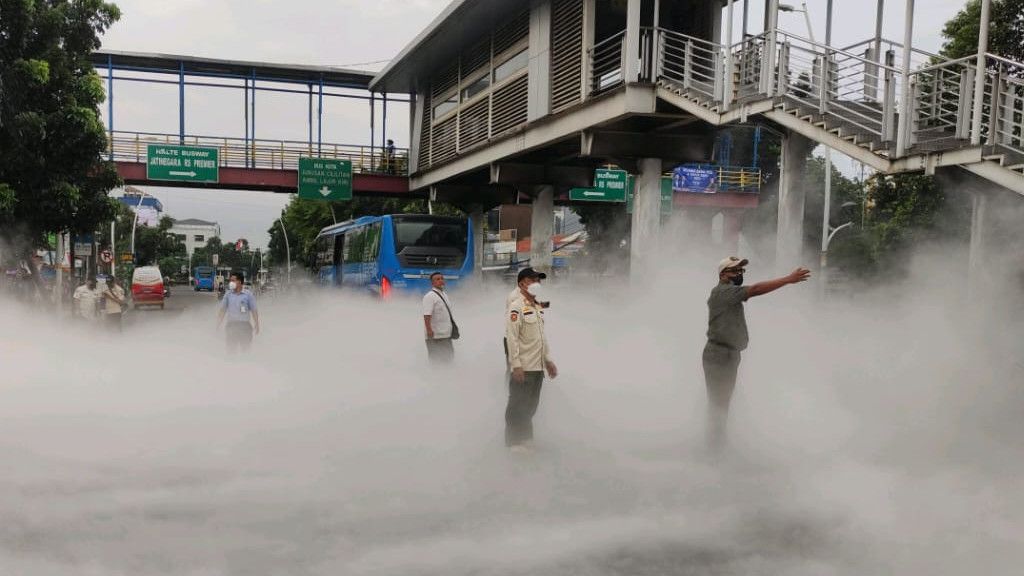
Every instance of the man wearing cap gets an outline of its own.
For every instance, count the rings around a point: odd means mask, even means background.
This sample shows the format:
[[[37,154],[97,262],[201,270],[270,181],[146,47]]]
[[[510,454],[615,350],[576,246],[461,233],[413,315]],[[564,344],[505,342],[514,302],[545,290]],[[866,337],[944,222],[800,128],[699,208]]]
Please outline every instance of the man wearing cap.
[[[506,445],[514,452],[527,452],[533,438],[532,418],[536,412],[545,371],[551,379],[557,377],[557,367],[551,359],[544,331],[543,306],[540,301],[548,301],[540,295],[540,281],[547,276],[530,268],[526,268],[518,273],[518,293],[509,299],[506,321],[506,338],[510,373],[508,405],[506,411]]]
[[[754,284],[748,287],[743,286],[744,272],[749,260],[730,257],[721,261],[718,266],[719,282],[712,290],[708,300],[709,316],[708,340],[702,355],[709,405],[707,433],[708,445],[713,449],[720,449],[725,443],[728,411],[735,384],[741,353],[747,346],[749,338],[744,313],[744,302],[750,298],[769,293],[789,284],[795,284],[807,280],[810,274],[807,269],[798,268],[787,276]]]

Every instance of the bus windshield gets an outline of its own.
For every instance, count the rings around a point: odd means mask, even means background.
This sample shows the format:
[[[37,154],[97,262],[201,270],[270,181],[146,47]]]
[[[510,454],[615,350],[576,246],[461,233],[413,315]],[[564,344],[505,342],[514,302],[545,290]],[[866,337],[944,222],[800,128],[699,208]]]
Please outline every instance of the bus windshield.
[[[416,267],[433,266],[441,268],[456,268],[461,266],[466,256],[468,237],[468,228],[465,219],[423,216],[400,216],[394,218],[395,250],[403,266]]]

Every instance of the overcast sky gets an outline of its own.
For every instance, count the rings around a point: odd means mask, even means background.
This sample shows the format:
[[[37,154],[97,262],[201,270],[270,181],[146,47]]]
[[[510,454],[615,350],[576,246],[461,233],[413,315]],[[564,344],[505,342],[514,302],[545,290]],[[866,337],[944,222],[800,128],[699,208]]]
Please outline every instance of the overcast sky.
[[[104,38],[104,49],[149,52],[295,64],[347,66],[376,61],[360,68],[379,71],[384,61],[394,56],[442,10],[448,0],[117,0],[123,17]],[[225,239],[248,238],[253,246],[266,246],[268,226],[288,201],[287,195],[258,192],[216,191],[149,187],[145,190],[161,199],[168,214],[176,218],[198,218],[220,222]],[[176,87],[115,82],[115,129],[122,130],[176,133],[178,128]],[[186,92],[187,133],[240,137],[245,133],[241,90],[192,89]],[[261,138],[306,140],[307,134],[307,102],[304,96],[259,94],[257,135]],[[369,106],[363,102],[330,101],[325,105],[324,142],[369,144]],[[874,0],[835,0],[833,45],[844,46],[874,35]],[[935,52],[941,46],[941,25],[961,8],[965,0],[918,0],[915,15],[915,46]],[[885,7],[884,36],[896,40],[903,38],[904,1],[888,0]],[[394,104],[389,109],[389,134],[400,147],[408,144],[408,109]],[[819,42],[824,38],[826,0],[808,1],[812,27]],[[802,13],[780,14],[780,27],[804,35],[807,28]],[[761,27],[762,0],[750,0],[751,30]],[[736,38],[739,34],[742,0],[735,4]]]

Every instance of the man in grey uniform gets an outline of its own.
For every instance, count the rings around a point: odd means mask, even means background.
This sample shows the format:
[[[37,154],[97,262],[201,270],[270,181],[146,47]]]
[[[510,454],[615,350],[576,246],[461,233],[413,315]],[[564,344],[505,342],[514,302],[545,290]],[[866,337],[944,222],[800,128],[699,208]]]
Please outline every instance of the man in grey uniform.
[[[742,351],[747,347],[749,339],[744,311],[744,302],[750,298],[768,293],[787,285],[802,282],[809,278],[810,271],[799,267],[787,276],[754,284],[748,287],[742,287],[747,259],[730,257],[721,261],[718,266],[719,282],[712,290],[708,300],[709,316],[708,340],[702,355],[709,405],[707,428],[708,447],[716,451],[725,445],[728,411],[735,384]]]

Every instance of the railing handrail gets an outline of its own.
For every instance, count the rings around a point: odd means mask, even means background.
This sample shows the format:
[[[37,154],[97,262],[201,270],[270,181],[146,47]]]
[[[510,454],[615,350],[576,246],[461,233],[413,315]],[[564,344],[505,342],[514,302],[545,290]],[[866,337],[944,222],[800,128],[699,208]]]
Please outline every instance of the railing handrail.
[[[1007,64],[1020,68],[1024,68],[1024,63],[1019,62],[1011,60],[1002,56],[997,55],[992,53],[985,53],[986,58],[995,60],[1002,63]],[[972,55],[968,58],[976,58],[976,55]]]
[[[625,36],[626,30],[623,30],[595,44],[588,50],[592,53],[596,52],[599,48],[603,48],[607,44],[609,44],[613,41],[620,38]]]
[[[976,55],[962,57],[954,60],[949,60],[910,71],[909,76],[918,75],[943,68],[951,67],[958,64],[965,63],[973,63],[976,59]]]
[[[659,27],[658,30],[662,32],[663,34],[680,38],[686,40],[691,40],[697,43],[700,43],[720,49],[722,45],[715,42],[674,31]]]
[[[189,134],[185,134],[184,139],[202,139],[226,141],[251,142],[261,142],[293,144],[305,147],[311,146],[361,148],[366,149],[370,148],[379,149],[384,149],[386,146],[363,144],[334,143],[322,142],[321,143],[304,141],[266,138],[249,138],[229,136],[218,136]],[[121,134],[126,134],[140,136],[156,136],[176,139],[181,138],[181,134],[175,133],[141,132],[137,131],[114,130],[106,133]],[[408,151],[409,148],[395,147],[395,151]],[[176,145],[173,142],[164,144]]]
[[[844,51],[848,51],[860,46],[874,44],[876,39],[873,36],[868,38],[847,46],[839,48]],[[916,47],[911,47],[912,52],[926,56],[930,58],[938,58],[944,60],[949,60],[949,58],[944,56],[927,51]],[[901,42],[882,37],[878,39],[879,44],[885,44],[897,48],[902,48],[903,46]]]
[[[898,68],[867,59],[862,56],[816,42],[798,35],[781,30],[775,30],[780,35],[804,42],[811,45],[828,51],[834,54],[840,54],[852,59],[884,69],[898,73],[902,72]]]

